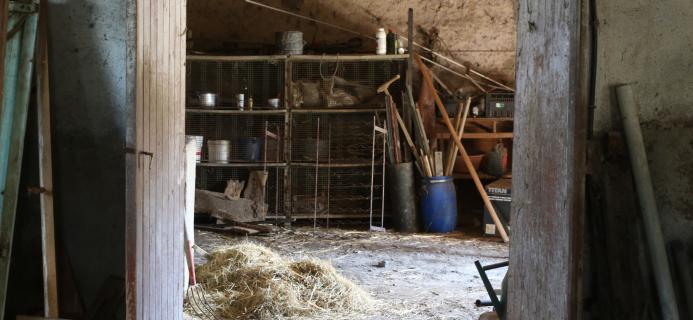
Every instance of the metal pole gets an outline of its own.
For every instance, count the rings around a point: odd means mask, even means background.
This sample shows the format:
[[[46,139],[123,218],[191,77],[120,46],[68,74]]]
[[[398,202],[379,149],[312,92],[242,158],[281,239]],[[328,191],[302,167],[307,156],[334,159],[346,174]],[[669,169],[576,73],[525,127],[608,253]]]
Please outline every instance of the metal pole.
[[[637,111],[637,106],[634,99],[631,85],[623,85],[616,88],[622,122],[629,154],[637,193],[644,224],[651,263],[652,264],[661,307],[662,319],[671,319],[678,320],[679,316],[676,297],[674,291],[668,258],[665,247],[649,170],[645,145],[643,139]]]
[[[328,127],[328,166],[327,171],[328,169],[327,176],[327,216],[326,227],[329,228],[330,210],[330,195],[331,173],[331,124],[329,124]]]
[[[320,117],[317,117],[317,123],[316,146],[316,157],[315,176],[314,199],[314,231],[317,226],[317,212],[318,186],[319,164],[319,153],[320,131]]]
[[[383,152],[382,173],[382,184],[381,205],[381,228],[384,228],[384,215],[385,195],[385,173],[386,159],[385,154],[386,142],[386,138],[384,134],[383,137]]]
[[[371,175],[370,184],[371,182],[370,189],[370,196],[369,219],[369,228],[373,225],[372,220],[373,222],[373,195],[374,189],[373,191],[374,177],[375,155],[375,148],[376,126],[376,118],[374,115],[373,120],[373,126],[372,149],[372,156]]]
[[[265,121],[264,132],[264,143],[263,150],[264,148],[263,163],[263,177],[265,184],[265,185],[262,190],[263,190],[262,199],[262,205],[264,208],[266,199],[268,186],[268,182],[269,178],[267,168],[267,153],[268,131],[268,121]],[[265,211],[266,216],[269,212],[269,206],[267,202],[267,207]],[[264,175],[267,175],[267,178],[264,178]]]
[[[279,134],[280,132],[278,124],[276,127],[277,137],[278,135],[276,146],[276,157],[275,178],[275,215],[279,216],[279,193],[280,195],[279,186],[280,186],[279,181],[279,171],[280,155],[280,151],[279,147],[281,142],[282,141]]]

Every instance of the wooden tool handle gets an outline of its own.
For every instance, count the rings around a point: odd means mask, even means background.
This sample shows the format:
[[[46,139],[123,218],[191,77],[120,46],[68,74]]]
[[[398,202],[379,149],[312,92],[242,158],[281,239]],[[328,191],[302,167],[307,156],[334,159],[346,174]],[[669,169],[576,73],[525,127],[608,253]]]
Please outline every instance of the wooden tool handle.
[[[444,122],[447,127],[452,138],[458,148],[460,153],[479,192],[486,207],[490,214],[492,219],[498,230],[500,235],[504,242],[508,242],[509,238],[481,182],[476,170],[473,165],[457,133],[453,127],[442,102],[436,92],[431,79],[428,68],[423,63],[418,55],[415,57],[423,75],[424,81],[431,91],[434,97],[437,106],[443,117]]]

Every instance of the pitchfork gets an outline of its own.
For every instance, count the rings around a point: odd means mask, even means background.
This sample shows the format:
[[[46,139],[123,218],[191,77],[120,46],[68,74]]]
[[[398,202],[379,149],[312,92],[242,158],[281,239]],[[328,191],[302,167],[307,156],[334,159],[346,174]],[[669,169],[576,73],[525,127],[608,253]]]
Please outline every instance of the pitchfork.
[[[189,285],[186,294],[186,298],[185,298],[192,308],[195,313],[204,319],[211,319],[215,320],[219,319],[216,315],[213,307],[209,303],[206,298],[207,294],[203,284],[197,283],[195,272],[194,257],[193,245],[187,226],[184,233],[185,239],[186,254],[189,276]]]

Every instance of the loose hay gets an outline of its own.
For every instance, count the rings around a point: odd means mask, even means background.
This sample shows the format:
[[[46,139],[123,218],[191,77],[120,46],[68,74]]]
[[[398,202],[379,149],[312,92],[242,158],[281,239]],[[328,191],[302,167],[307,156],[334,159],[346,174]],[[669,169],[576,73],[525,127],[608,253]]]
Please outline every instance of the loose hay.
[[[208,263],[197,268],[198,280],[205,285],[209,293],[209,298],[221,316],[233,319],[239,318],[270,319],[302,317],[327,312],[335,312],[346,313],[354,311],[361,312],[367,311],[374,307],[375,303],[368,293],[341,275],[327,262],[316,259],[297,261],[286,259],[267,248],[250,242],[244,242],[212,253]]]

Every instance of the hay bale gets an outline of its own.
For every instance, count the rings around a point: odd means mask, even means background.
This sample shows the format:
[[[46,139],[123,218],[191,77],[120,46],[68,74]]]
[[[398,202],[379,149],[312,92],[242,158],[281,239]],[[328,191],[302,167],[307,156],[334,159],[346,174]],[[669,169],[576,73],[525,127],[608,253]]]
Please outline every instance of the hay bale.
[[[271,319],[301,317],[321,312],[338,312],[363,311],[373,307],[375,302],[367,293],[355,284],[337,273],[329,262],[315,259],[295,261],[285,258],[265,247],[247,241],[212,253],[208,263],[197,268],[198,280],[205,285],[210,294],[209,298],[222,317],[233,318]]]

